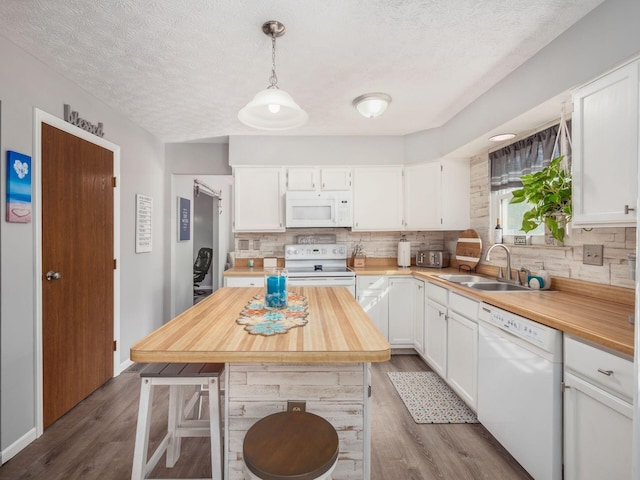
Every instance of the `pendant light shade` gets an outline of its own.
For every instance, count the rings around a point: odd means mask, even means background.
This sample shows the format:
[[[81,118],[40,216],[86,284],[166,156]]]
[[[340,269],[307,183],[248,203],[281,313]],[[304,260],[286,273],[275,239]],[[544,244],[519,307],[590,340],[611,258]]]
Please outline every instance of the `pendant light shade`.
[[[279,88],[277,84],[278,80],[276,72],[275,58],[276,50],[276,38],[285,34],[285,26],[277,21],[267,21],[262,26],[262,31],[272,39],[272,71],[269,79],[270,85],[267,89],[258,92],[252,100],[238,112],[238,119],[246,125],[255,128],[267,130],[285,130],[300,127],[308,121],[308,115],[293,99],[289,94]]]
[[[299,107],[288,93],[282,90],[275,88],[268,88],[257,93],[253,99],[238,113],[239,120],[246,125],[255,128],[269,130],[284,130],[298,127],[304,125],[308,120],[308,116],[306,112]]]
[[[353,104],[360,114],[368,118],[375,118],[379,116],[384,112],[391,101],[391,97],[389,95],[382,93],[369,93],[360,96],[353,100]]]

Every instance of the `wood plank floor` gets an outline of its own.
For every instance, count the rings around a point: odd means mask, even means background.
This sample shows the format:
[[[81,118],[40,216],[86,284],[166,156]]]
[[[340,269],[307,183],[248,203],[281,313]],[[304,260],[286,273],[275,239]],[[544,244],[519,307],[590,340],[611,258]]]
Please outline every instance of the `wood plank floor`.
[[[473,479],[495,479],[506,480],[531,478],[480,424],[437,425],[415,424],[386,375],[387,371],[420,371],[429,369],[418,356],[412,355],[394,355],[391,361],[372,365],[372,480]],[[0,480],[35,479],[58,480],[124,480],[130,478],[139,395],[139,376],[135,373],[124,373],[108,382],[49,428],[42,437],[34,442],[0,468]],[[162,460],[153,473],[156,478],[203,477],[210,475],[210,452],[208,439],[184,439],[181,458],[173,469],[164,469]],[[161,438],[166,424],[166,416],[157,412],[166,411],[169,390],[158,388],[154,405],[154,420],[151,431],[152,449]]]

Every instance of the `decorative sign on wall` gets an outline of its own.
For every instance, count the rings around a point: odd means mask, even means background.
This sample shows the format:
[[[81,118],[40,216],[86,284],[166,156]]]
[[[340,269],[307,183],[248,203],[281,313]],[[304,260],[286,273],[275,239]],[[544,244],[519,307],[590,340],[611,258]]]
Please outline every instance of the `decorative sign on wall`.
[[[186,198],[178,197],[178,241],[185,241],[190,240],[190,200]]]
[[[16,223],[31,223],[32,202],[31,167],[31,157],[14,151],[7,151],[7,182],[6,205],[6,221]]]
[[[140,194],[136,194],[136,241],[135,252],[137,253],[152,252],[152,213],[153,201],[152,197],[147,196]]]
[[[78,111],[72,111],[70,105],[64,103],[64,120],[69,123],[74,125],[86,131],[99,137],[104,137],[103,127],[103,123],[99,122],[96,126],[87,120],[80,118]]]

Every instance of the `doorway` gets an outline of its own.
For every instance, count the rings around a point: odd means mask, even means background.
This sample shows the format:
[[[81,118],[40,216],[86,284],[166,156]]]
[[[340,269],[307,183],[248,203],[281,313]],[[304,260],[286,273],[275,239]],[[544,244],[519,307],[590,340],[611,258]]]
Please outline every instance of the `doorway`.
[[[36,109],[34,188],[35,192],[36,265],[37,415],[37,437],[47,427],[113,376],[118,367],[119,313],[119,274],[116,267],[119,253],[119,190],[116,183],[119,173],[119,147],[101,139],[46,113]]]
[[[199,179],[195,179],[193,187],[193,203],[194,207],[193,216],[193,252],[194,277],[193,304],[198,303],[219,288],[219,265],[220,239],[221,191],[215,190]]]

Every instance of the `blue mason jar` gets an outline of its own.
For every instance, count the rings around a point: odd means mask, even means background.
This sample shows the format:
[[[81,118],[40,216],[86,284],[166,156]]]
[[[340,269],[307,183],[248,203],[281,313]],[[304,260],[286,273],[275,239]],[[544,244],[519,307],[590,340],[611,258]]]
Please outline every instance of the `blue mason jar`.
[[[266,290],[265,299],[265,307],[268,309],[279,309],[287,307],[287,270],[279,267],[264,268]]]

